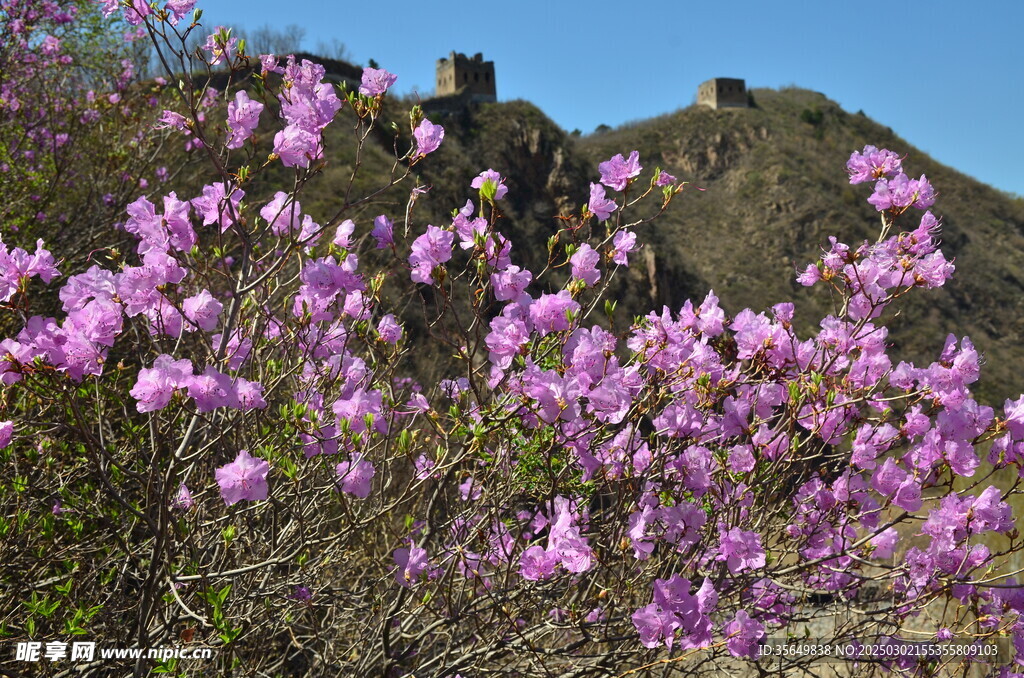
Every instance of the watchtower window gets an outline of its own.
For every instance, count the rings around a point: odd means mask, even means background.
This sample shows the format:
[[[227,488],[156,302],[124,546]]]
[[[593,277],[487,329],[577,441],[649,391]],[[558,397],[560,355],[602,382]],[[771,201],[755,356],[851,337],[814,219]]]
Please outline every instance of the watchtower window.
[[[489,73],[485,73],[485,82],[490,82],[490,75]]]
[[[468,73],[464,73],[464,83],[468,83]]]
[[[479,73],[475,73],[474,76],[474,82],[479,82]]]

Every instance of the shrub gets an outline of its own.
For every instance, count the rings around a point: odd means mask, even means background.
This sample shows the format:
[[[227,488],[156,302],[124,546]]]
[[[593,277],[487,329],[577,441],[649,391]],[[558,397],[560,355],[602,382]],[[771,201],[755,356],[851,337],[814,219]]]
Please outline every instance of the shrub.
[[[0,424],[1,461],[11,470],[2,490],[6,591],[32,592],[29,600],[4,597],[5,632],[19,640],[75,636],[149,647],[182,643],[219,649],[213,665],[138,659],[134,671],[336,675],[576,675],[710,673],[757,658],[765,638],[803,631],[814,618],[830,619],[820,647],[859,649],[868,668],[940,674],[959,662],[991,659],[984,651],[921,657],[888,641],[913,622],[927,638],[1022,639],[1020,589],[1004,565],[1020,548],[1009,500],[1019,489],[992,486],[990,469],[1023,466],[1024,400],[1008,401],[1001,416],[970,398],[981,360],[968,339],[950,337],[939,359],[925,367],[891,361],[884,328],[904,295],[943,285],[954,270],[940,250],[928,179],[909,179],[897,154],[868,147],[850,157],[851,183],[876,182],[869,201],[882,215],[878,240],[849,246],[834,238],[797,280],[828,289],[838,304],[813,337],[796,335],[792,303],[727,315],[714,295],[638,318],[623,333],[609,331],[616,305],[602,293],[641,245],[643,231],[687,186],[658,168],[646,175],[637,151],[602,162],[581,211],[562,217],[542,271],[521,270],[513,244],[498,230],[508,177],[487,168],[466,188],[468,200],[441,226],[417,222],[413,208],[425,189],[410,185],[406,208],[355,222],[355,208],[408,181],[444,140],[444,131],[413,107],[407,131],[394,131],[394,168],[367,196],[341,190],[331,215],[305,214],[299,199],[330,156],[322,132],[344,108],[352,117],[357,159],[374,128],[395,75],[368,67],[357,92],[328,85],[316,63],[264,54],[250,90],[237,88],[236,75],[250,71],[243,43],[219,27],[191,59],[227,67],[226,123],[201,113],[205,95],[191,71],[169,73],[181,103],[161,116],[169,134],[188,135],[209,162],[208,182],[196,196],[137,197],[122,224],[137,246],[114,266],[68,270],[47,250],[0,249],[0,303],[24,328],[4,341],[0,372],[8,421]],[[199,27],[179,1],[158,12],[137,3],[123,8],[127,19],[151,31],[164,64]],[[439,381],[406,372],[412,354],[443,347]],[[292,179],[264,201],[249,196],[260,177],[284,165]],[[35,315],[39,290],[59,286],[60,317]],[[820,657],[809,653],[783,656],[783,665],[808,667]],[[281,119],[272,135],[254,132],[275,112]],[[996,549],[982,542],[994,534],[1006,540]]]

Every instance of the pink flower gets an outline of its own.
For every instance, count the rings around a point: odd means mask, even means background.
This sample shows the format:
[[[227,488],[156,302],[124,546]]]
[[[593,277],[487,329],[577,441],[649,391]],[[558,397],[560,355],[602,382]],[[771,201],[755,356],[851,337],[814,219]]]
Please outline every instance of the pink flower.
[[[194,501],[189,490],[185,484],[182,482],[177,493],[171,504],[171,509],[184,510],[190,510],[194,505]]]
[[[507,188],[504,183],[504,179],[499,173],[492,169],[487,169],[471,181],[471,187],[480,190],[481,199],[500,200],[507,194]]]
[[[429,564],[426,550],[417,546],[410,540],[408,548],[398,548],[393,555],[394,561],[397,566],[395,573],[395,580],[404,587],[411,588]]]
[[[385,249],[393,244],[393,223],[384,215],[379,215],[374,220],[374,226],[371,232],[371,236],[376,240],[376,249]]]
[[[236,388],[240,409],[244,411],[255,409],[265,409],[267,404],[263,396],[263,384],[247,380],[243,378],[238,378],[238,382]]]
[[[667,580],[657,579],[654,585],[654,602],[635,611],[632,616],[632,621],[640,636],[641,644],[649,648],[658,647],[662,638],[669,649],[679,640],[682,648],[703,647],[710,645],[712,624],[708,616],[717,602],[717,595],[707,581],[695,595],[690,593],[691,582],[676,574]],[[681,632],[677,640],[677,631]]]
[[[441,477],[433,471],[436,464],[433,460],[421,454],[414,462],[414,466],[416,470],[416,478],[419,480],[425,480],[432,477],[436,478]]]
[[[318,136],[342,106],[342,102],[335,93],[334,86],[328,83],[322,82],[326,72],[323,66],[304,60],[297,65],[293,56],[289,56],[287,64],[283,71],[284,80],[291,85],[278,96],[281,103],[281,114],[286,120],[289,126],[294,126]]]
[[[189,12],[190,12],[196,3],[196,0],[167,0],[165,7],[171,14],[171,23],[175,25]]]
[[[623,158],[622,154],[617,154],[609,160],[599,164],[598,168],[601,175],[600,182],[616,191],[623,191],[634,177],[639,176],[642,167],[639,163],[639,156],[638,151],[632,151],[627,159]]]
[[[273,54],[263,54],[259,56],[261,64],[261,75],[265,76],[269,72],[280,73],[284,71],[277,64],[277,57]]]
[[[623,230],[616,233],[612,242],[613,248],[612,257],[612,261],[618,265],[629,266],[628,254],[638,249],[636,242],[636,234],[630,231]]]
[[[355,228],[355,223],[350,219],[346,219],[337,227],[334,238],[331,243],[337,247],[347,249],[351,246],[351,237]]]
[[[192,226],[189,214],[192,206],[190,202],[178,200],[176,193],[172,191],[163,198],[164,211],[163,222],[166,228],[168,244],[180,251],[190,251],[197,241],[196,235]]]
[[[176,361],[170,355],[162,354],[155,359],[153,367],[140,370],[135,386],[130,390],[130,395],[137,400],[136,408],[141,413],[156,411],[164,408],[170,401],[175,389],[185,387],[192,376],[193,368],[191,361],[186,359]]]
[[[209,291],[205,289],[198,294],[184,300],[183,305],[184,315],[201,329],[205,331],[211,331],[216,328],[218,316],[223,311],[223,304],[211,295]]]
[[[294,588],[293,593],[288,596],[290,598],[297,601],[307,603],[311,600],[312,594],[309,588],[305,586],[297,585]]]
[[[210,54],[210,59],[209,64],[213,66],[217,65],[226,60],[230,63],[233,60],[238,38],[230,37],[232,29],[221,26],[217,26],[214,33],[208,36],[206,42],[202,47],[206,51]]]
[[[570,258],[571,270],[573,278],[583,280],[588,286],[593,286],[600,279],[601,273],[596,267],[600,260],[600,254],[588,244],[584,243],[580,247]]]
[[[533,545],[526,549],[520,557],[520,575],[525,579],[531,581],[538,581],[547,579],[552,576],[559,561],[556,553],[544,549],[538,545]]]
[[[500,369],[507,369],[529,339],[530,335],[529,330],[523,321],[517,318],[511,319],[502,316],[498,316],[490,322],[491,331],[485,338],[485,343],[489,351],[489,360]]]
[[[401,339],[403,332],[402,326],[398,324],[393,314],[387,314],[380,321],[377,328],[378,334],[381,340],[389,344],[395,344]]]
[[[392,74],[385,70],[368,67],[363,70],[361,82],[358,92],[366,96],[375,96],[382,95],[397,81],[397,75]]]
[[[215,470],[215,476],[221,490],[221,495],[225,502],[229,506],[241,500],[255,501],[268,499],[267,475],[269,470],[269,464],[264,460],[250,456],[246,450],[240,450],[234,461]]]
[[[752,658],[757,656],[759,643],[765,636],[764,624],[750,617],[746,610],[737,610],[733,620],[726,625],[724,630],[727,637],[727,647],[732,656]]]
[[[102,7],[102,12],[104,17],[109,17],[115,13],[121,4],[118,0],[100,0]],[[18,30],[12,30],[15,34],[19,32]],[[21,23],[16,21],[16,25]]]
[[[258,125],[260,115],[265,106],[261,103],[251,100],[243,89],[237,92],[235,100],[228,104],[228,123],[231,133],[225,147],[231,149],[240,148],[253,133]]]
[[[260,215],[270,226],[273,233],[279,236],[287,236],[301,228],[301,204],[290,195],[282,191],[277,191],[273,200],[261,209]]]
[[[427,232],[420,236],[413,242],[409,259],[409,263],[412,268],[411,277],[413,282],[429,284],[434,284],[432,272],[438,266],[451,259],[454,242],[454,233],[428,224]]]
[[[751,569],[756,569],[764,566],[766,561],[765,553],[761,545],[760,536],[755,532],[739,530],[736,526],[727,531],[720,527],[720,549],[718,560],[725,560],[730,572],[734,574]]]
[[[879,150],[875,146],[867,145],[862,152],[853,152],[847,164],[847,170],[850,176],[850,184],[856,184],[888,176],[893,176],[902,171],[901,158],[895,153],[886,149]]]
[[[657,179],[656,180],[655,185],[662,187],[674,184],[676,180],[677,180],[675,176],[671,175],[664,171],[661,171]]]
[[[51,35],[47,35],[42,41],[39,46],[41,52],[46,55],[51,56],[59,52],[60,50],[61,41],[57,38]]]
[[[37,248],[34,254],[30,254],[23,249],[17,247],[9,251],[6,245],[0,239],[0,302],[8,301],[18,290],[23,280],[31,277],[38,276],[48,283],[61,274],[56,267],[52,254],[47,250],[43,248],[43,242],[40,238],[37,242]]]
[[[219,222],[221,226],[221,233],[227,230],[235,223],[234,216],[239,213],[239,204],[245,194],[243,190],[227,185],[223,182],[219,182],[204,186],[202,195],[189,201],[203,220],[203,225],[208,225]],[[228,190],[230,190],[230,196],[228,199]]]
[[[612,211],[617,210],[617,205],[613,200],[605,198],[605,189],[600,184],[590,183],[590,199],[588,205],[588,210],[597,216],[599,223],[608,219]]]
[[[911,179],[901,172],[891,179],[879,179],[875,187],[874,193],[868,198],[868,202],[876,207],[877,211],[892,210],[901,210],[911,206],[920,209],[926,209],[935,203],[935,194],[933,188],[924,175],[917,179]]]
[[[131,0],[130,6],[124,8],[124,16],[126,21],[131,25],[136,26],[142,23],[145,17],[150,15],[152,11],[146,0]]]
[[[323,152],[320,136],[294,125],[289,125],[275,135],[274,153],[278,155],[285,167],[308,167],[311,160],[321,159]]]
[[[241,337],[237,328],[229,338],[225,348],[225,358],[228,360],[227,365],[230,370],[237,370],[242,366],[248,357],[253,347],[253,343],[251,339]],[[223,338],[223,333],[211,336],[211,345],[215,350],[219,350],[222,344]]]
[[[410,413],[418,413],[427,412],[431,409],[429,403],[423,394],[419,392],[414,392],[406,403],[406,406],[410,408]],[[418,461],[427,457],[421,455],[415,464],[419,467]],[[434,464],[431,460],[430,465]]]
[[[470,475],[466,480],[459,485],[459,492],[463,501],[474,501],[478,499],[482,496],[482,488],[478,482]]]
[[[6,448],[10,443],[13,437],[14,426],[12,421],[6,421],[4,422],[0,422],[0,449]]]
[[[532,272],[528,270],[521,270],[519,266],[510,265],[503,271],[491,274],[491,282],[494,288],[495,298],[499,301],[509,301],[518,299],[532,281]]]
[[[899,536],[897,531],[890,527],[873,537],[869,542],[874,548],[873,557],[880,559],[887,559],[892,557],[895,551]]]
[[[350,461],[338,463],[336,467],[336,472],[339,477],[338,483],[341,490],[358,498],[363,499],[369,495],[371,488],[371,481],[375,474],[375,470],[372,464],[364,459],[360,453],[353,453]]]
[[[197,408],[200,412],[208,412],[220,407],[238,408],[240,404],[237,391],[230,377],[219,372],[212,366],[207,366],[203,374],[191,377],[187,382],[188,395],[195,401]]]
[[[416,156],[424,156],[438,149],[444,137],[444,127],[434,124],[424,118],[414,131],[413,135],[417,143]]]
[[[580,306],[571,296],[567,290],[562,290],[555,294],[544,294],[530,306],[529,313],[536,330],[543,336],[551,332],[567,330],[569,326],[568,313],[577,314],[580,310]]]
[[[807,265],[803,272],[797,277],[797,282],[806,287],[812,286],[821,279],[821,272],[817,265],[812,263]]]
[[[347,397],[339,398],[332,406],[332,410],[336,416],[339,424],[346,420],[352,431],[356,433],[362,433],[367,430],[367,417],[372,418],[374,427],[379,433],[387,430],[382,411],[383,401],[383,394],[377,390],[367,390],[361,387]]]

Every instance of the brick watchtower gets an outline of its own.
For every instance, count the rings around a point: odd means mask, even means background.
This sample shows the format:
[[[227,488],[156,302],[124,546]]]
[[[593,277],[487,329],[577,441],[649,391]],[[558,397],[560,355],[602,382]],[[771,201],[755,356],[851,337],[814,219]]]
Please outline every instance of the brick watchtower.
[[[436,96],[441,97],[463,93],[468,95],[473,101],[496,102],[496,91],[493,61],[484,61],[482,53],[475,54],[471,59],[462,53],[451,52],[448,58],[442,58],[437,61],[436,72]]]
[[[698,104],[707,105],[714,109],[732,107],[745,108],[749,107],[744,79],[724,78],[715,78],[706,81],[698,86]]]

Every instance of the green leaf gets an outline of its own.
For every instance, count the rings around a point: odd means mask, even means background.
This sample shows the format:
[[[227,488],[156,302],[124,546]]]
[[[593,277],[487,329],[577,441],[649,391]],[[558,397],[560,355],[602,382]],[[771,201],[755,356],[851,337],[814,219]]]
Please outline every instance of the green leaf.
[[[241,628],[233,628],[229,627],[217,635],[223,641],[225,645],[232,643],[241,634],[242,630]]]
[[[407,454],[411,447],[412,439],[411,432],[405,428],[399,433],[397,444],[399,454]]]
[[[498,185],[492,180],[488,179],[483,182],[479,190],[480,199],[483,201],[493,203],[497,191]]]

